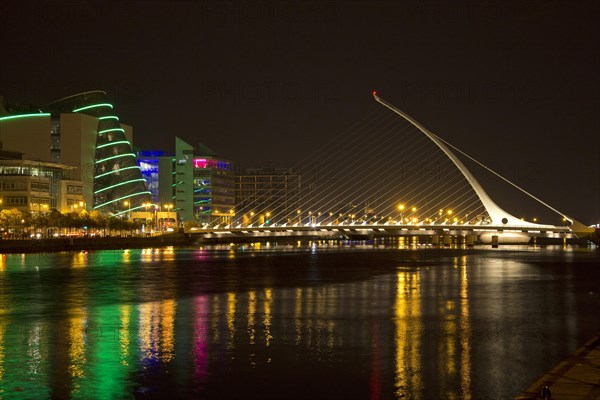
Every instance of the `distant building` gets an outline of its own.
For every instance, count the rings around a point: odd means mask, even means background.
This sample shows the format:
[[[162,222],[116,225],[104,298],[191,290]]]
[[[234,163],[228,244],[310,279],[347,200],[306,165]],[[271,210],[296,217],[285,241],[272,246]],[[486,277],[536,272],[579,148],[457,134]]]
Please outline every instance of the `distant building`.
[[[126,207],[130,210],[142,208],[142,204],[150,201],[150,193],[146,188],[132,148],[132,126],[121,124],[112,104],[108,102],[106,93],[101,91],[92,91],[78,94],[64,98],[42,107],[37,107],[28,105],[0,106],[0,138],[5,147],[23,152],[25,159],[67,165],[73,168],[73,179],[82,182],[82,194],[84,206],[88,211],[93,209],[117,215],[124,214]]]
[[[281,168],[247,168],[236,175],[236,200],[238,217],[243,224],[255,223],[266,224],[292,222],[287,220],[298,210],[301,193],[301,175],[291,169]]]

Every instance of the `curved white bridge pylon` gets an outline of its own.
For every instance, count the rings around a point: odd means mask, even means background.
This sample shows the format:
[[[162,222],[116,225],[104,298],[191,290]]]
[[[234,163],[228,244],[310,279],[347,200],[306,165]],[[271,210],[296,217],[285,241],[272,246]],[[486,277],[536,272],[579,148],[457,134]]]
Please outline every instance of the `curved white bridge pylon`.
[[[493,201],[480,184],[456,155],[449,149],[451,147],[506,182],[556,213],[572,224],[571,231],[583,232],[587,232],[587,226],[573,219],[568,217],[563,213],[555,209],[476,160],[466,154],[431,132],[410,116],[378,96],[376,92],[372,92],[376,101],[400,116],[410,123],[426,136],[446,154],[467,180],[481,201],[491,220],[491,225],[500,226],[504,225],[509,226],[515,226],[533,228],[548,228],[554,226],[550,225],[538,224],[522,220],[512,215],[504,210]]]

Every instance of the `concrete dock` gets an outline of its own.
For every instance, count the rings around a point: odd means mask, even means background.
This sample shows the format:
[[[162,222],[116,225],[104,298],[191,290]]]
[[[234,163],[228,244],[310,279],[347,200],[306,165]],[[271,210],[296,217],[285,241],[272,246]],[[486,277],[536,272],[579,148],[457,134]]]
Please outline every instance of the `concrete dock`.
[[[561,400],[600,400],[600,334],[591,339],[574,353],[561,362],[545,375],[541,377],[514,399],[516,400],[543,399],[542,394],[542,388],[546,385],[550,388],[551,394],[550,399]]]

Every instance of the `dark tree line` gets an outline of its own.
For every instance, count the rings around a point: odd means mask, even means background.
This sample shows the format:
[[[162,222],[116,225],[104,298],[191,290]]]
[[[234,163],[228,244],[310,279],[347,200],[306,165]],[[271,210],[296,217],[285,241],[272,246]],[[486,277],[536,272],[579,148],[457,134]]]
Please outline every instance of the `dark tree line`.
[[[66,234],[84,231],[90,232],[94,231],[96,232],[100,231],[105,235],[110,235],[116,232],[131,232],[141,229],[142,222],[135,222],[115,217],[111,217],[96,211],[89,212],[69,213],[61,213],[57,211],[53,211],[44,213],[34,212],[24,212],[17,209],[5,209],[0,212],[0,228],[8,233],[16,233],[35,232],[45,234],[51,233]]]

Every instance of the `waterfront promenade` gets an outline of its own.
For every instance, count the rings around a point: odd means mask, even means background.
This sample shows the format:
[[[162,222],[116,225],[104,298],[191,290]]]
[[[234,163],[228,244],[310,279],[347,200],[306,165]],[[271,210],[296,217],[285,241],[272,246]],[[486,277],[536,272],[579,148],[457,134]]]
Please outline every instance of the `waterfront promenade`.
[[[191,243],[191,240],[181,233],[169,233],[164,235],[144,236],[117,236],[95,237],[91,238],[83,237],[40,239],[6,240],[0,240],[0,253],[29,253],[53,251],[103,250],[112,249],[125,249],[182,245],[187,245]]]
[[[514,399],[519,400],[542,399],[542,388],[546,385],[550,388],[551,394],[551,399],[562,400],[596,400],[600,399],[600,334],[591,339],[574,353],[561,362],[548,372],[537,380],[523,392]]]

